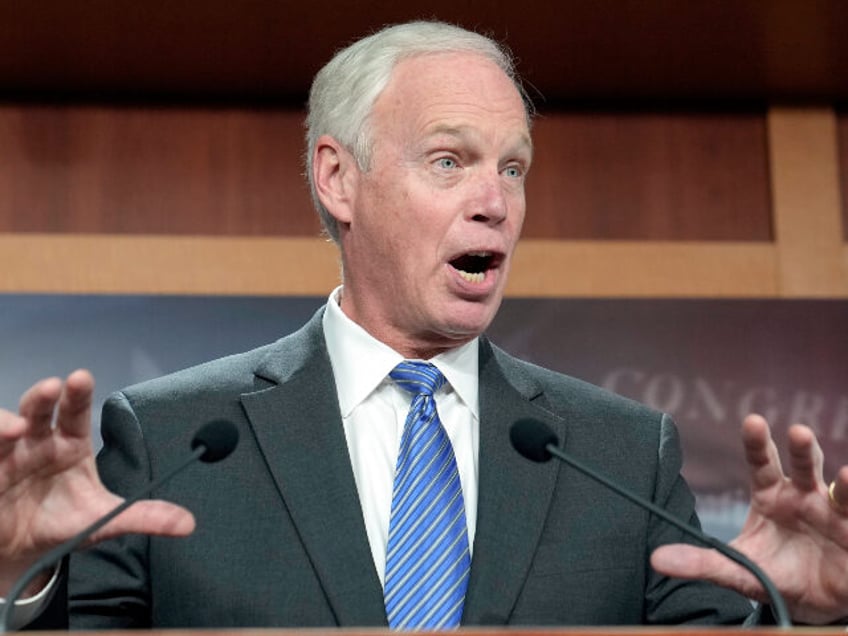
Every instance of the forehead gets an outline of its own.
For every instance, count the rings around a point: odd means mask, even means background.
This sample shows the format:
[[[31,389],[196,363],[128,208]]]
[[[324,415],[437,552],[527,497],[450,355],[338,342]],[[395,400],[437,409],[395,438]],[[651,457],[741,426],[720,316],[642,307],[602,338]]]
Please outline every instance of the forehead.
[[[495,128],[504,133],[513,133],[529,137],[527,112],[521,95],[513,82],[495,62],[478,53],[437,53],[409,57],[398,62],[386,87],[375,102],[372,114],[377,124],[411,127],[418,133],[426,132],[429,127],[464,126],[468,124]]]

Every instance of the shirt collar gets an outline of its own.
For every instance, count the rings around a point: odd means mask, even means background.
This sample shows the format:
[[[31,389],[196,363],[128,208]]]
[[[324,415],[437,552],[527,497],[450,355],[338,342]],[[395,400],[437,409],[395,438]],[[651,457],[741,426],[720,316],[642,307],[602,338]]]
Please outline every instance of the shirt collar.
[[[346,417],[384,381],[388,374],[404,357],[372,336],[343,313],[338,303],[342,289],[341,285],[330,294],[322,323],[328,352],[336,381],[336,387],[342,416]],[[478,339],[476,338],[466,344],[438,355],[430,360],[444,375],[450,385],[474,416],[478,419]]]

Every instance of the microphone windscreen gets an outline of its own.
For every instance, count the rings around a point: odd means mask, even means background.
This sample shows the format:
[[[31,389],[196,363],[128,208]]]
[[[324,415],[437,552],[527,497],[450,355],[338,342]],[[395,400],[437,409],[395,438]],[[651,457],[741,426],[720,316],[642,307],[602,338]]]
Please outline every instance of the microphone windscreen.
[[[559,441],[556,435],[546,424],[534,419],[520,419],[513,424],[510,431],[510,437],[513,447],[524,457],[535,462],[547,462],[552,456],[546,447],[549,443],[558,446]]]
[[[222,419],[217,419],[207,423],[198,430],[193,439],[191,445],[192,451],[201,446],[206,450],[198,457],[201,461],[209,463],[216,462],[228,456],[235,448],[239,439],[238,430],[232,422]]]

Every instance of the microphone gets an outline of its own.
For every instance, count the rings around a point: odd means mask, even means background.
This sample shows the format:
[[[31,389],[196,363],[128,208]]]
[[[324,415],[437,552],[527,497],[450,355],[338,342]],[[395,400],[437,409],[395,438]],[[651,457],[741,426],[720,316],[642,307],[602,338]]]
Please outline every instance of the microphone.
[[[702,544],[714,549],[752,573],[764,588],[769,598],[777,624],[780,628],[791,628],[792,624],[784,600],[775,585],[760,567],[743,554],[716,538],[712,537],[680,520],[652,502],[622,487],[594,469],[566,453],[559,446],[559,441],[555,433],[546,425],[538,420],[522,419],[513,424],[510,431],[510,439],[515,450],[529,460],[540,463],[549,461],[553,456],[614,492],[679,529]]]
[[[90,536],[132,505],[168,481],[197,460],[207,463],[213,463],[225,458],[235,449],[239,439],[238,430],[232,422],[224,419],[217,419],[208,422],[197,431],[191,442],[192,453],[174,468],[127,499],[111,511],[77,534],[40,557],[15,583],[7,595],[6,605],[0,618],[0,634],[6,633],[12,617],[16,600],[24,590],[39,573],[54,566],[62,559],[86,541]]]

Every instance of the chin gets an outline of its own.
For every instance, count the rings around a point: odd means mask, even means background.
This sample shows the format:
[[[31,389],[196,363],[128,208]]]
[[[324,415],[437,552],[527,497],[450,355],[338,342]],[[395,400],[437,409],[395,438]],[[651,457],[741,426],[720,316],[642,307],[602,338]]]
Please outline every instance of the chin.
[[[477,306],[471,311],[454,312],[451,316],[451,320],[447,321],[444,325],[443,333],[453,337],[454,339],[467,341],[482,334],[488,328],[495,316],[495,310],[489,307],[483,307]]]

